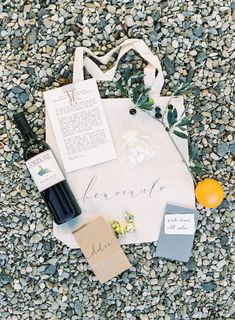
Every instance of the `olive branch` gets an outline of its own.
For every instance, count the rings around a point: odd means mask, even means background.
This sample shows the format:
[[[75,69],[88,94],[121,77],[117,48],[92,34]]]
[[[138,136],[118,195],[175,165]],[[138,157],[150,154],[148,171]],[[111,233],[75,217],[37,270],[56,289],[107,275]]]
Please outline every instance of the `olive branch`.
[[[199,157],[200,153],[198,144],[191,144],[189,152],[189,164],[185,159],[175,142],[171,134],[173,134],[183,139],[188,139],[188,134],[187,126],[190,126],[194,123],[191,115],[186,115],[187,110],[185,110],[179,115],[177,110],[171,103],[174,98],[194,92],[197,87],[192,85],[193,71],[192,69],[189,70],[186,81],[175,87],[172,95],[169,100],[163,113],[161,113],[161,109],[149,95],[151,89],[145,86],[143,82],[144,74],[139,71],[132,75],[130,67],[124,69],[123,81],[120,79],[116,81],[116,86],[122,96],[124,97],[128,96],[132,101],[136,107],[156,118],[156,119],[165,129],[187,168],[192,177],[194,182],[196,182],[193,175],[198,176],[202,173],[203,167],[200,161],[195,160]]]

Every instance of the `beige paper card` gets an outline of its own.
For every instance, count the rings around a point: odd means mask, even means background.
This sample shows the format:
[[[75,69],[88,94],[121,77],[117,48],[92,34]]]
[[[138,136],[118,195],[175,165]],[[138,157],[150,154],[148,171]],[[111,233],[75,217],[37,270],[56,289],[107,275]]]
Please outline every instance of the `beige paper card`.
[[[119,244],[115,236],[111,227],[105,221],[103,217],[99,217],[90,223],[85,225],[73,233],[79,244],[83,253],[92,269],[97,277],[101,283],[105,282],[116,276],[131,267],[131,265],[122,249]]]

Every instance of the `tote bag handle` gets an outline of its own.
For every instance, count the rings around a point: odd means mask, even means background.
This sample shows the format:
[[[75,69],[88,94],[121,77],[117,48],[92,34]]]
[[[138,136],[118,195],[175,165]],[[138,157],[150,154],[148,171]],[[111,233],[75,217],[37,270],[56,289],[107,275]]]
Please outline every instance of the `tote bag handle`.
[[[115,48],[111,50],[103,56],[97,56],[91,51],[85,47],[80,47],[76,48],[75,53],[74,63],[73,70],[73,82],[81,81],[84,80],[83,67],[85,67],[92,77],[93,77],[98,81],[112,81],[114,77],[118,64],[120,60],[128,51],[132,49],[139,53],[142,58],[146,60],[148,64],[144,70],[145,75],[144,80],[146,86],[151,88],[151,92],[160,95],[160,93],[164,83],[164,78],[162,68],[159,60],[157,56],[153,54],[143,40],[137,39],[128,39]],[[118,56],[112,68],[105,72],[102,71],[95,63],[95,62],[88,57],[84,57],[84,53],[88,53],[92,57],[101,63],[105,65],[109,62],[113,54],[118,51],[119,50]],[[159,72],[155,78],[155,73],[156,69]]]

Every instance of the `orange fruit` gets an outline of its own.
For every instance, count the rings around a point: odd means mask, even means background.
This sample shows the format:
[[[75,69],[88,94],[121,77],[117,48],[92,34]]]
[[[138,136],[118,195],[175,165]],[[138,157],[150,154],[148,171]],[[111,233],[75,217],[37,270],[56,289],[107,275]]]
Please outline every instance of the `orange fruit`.
[[[200,204],[207,208],[214,208],[220,205],[222,202],[224,198],[224,191],[220,183],[214,179],[207,178],[197,184],[195,192],[196,198],[199,203]]]

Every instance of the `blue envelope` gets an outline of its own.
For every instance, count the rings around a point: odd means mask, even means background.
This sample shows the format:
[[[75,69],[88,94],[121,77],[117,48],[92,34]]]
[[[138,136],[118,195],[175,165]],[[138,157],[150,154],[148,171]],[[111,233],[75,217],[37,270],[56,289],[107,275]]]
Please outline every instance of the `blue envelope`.
[[[155,254],[157,256],[173,260],[183,261],[184,262],[188,262],[190,258],[195,234],[194,235],[176,234],[165,234],[164,228],[165,226],[165,214],[194,214],[195,230],[197,226],[199,215],[199,211],[188,208],[167,204],[164,215],[159,237]]]

